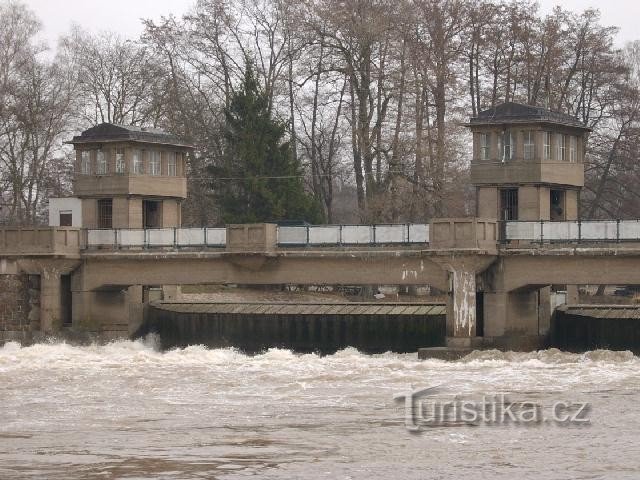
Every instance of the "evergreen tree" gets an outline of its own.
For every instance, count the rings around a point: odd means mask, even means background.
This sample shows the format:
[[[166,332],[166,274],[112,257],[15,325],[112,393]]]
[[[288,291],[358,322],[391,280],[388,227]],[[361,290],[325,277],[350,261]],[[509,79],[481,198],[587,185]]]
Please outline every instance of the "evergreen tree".
[[[268,107],[268,98],[261,90],[254,75],[251,65],[248,61],[242,88],[232,98],[226,113],[225,135],[226,149],[223,165],[212,169],[213,175],[221,180],[214,180],[214,188],[217,194],[222,220],[226,223],[272,222],[282,220],[302,220],[319,224],[322,220],[321,210],[311,195],[305,192],[299,163],[291,153],[290,142],[285,140],[286,124],[271,117]]]

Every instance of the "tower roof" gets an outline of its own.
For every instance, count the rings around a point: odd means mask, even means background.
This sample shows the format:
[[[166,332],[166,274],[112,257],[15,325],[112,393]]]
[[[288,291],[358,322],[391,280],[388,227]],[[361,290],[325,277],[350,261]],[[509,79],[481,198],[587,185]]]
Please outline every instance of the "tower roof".
[[[92,143],[98,143],[121,142],[125,141],[145,143],[151,143],[176,146],[187,148],[193,148],[193,146],[185,142],[177,136],[158,129],[134,126],[121,125],[109,123],[103,123],[86,130],[66,143],[74,145]]]
[[[469,123],[465,126],[490,125],[510,123],[542,123],[562,125],[589,131],[592,130],[587,127],[575,117],[567,114],[553,111],[537,106],[527,105],[514,102],[508,102],[480,112],[476,116],[471,118]]]

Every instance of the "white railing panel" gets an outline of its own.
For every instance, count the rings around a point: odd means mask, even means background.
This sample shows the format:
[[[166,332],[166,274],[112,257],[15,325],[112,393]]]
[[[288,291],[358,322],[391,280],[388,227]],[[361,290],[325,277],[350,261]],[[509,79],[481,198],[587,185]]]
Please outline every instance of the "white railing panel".
[[[226,246],[226,228],[206,228],[206,244],[209,246]]]
[[[579,237],[579,229],[578,222],[572,221],[567,222],[544,222],[542,229],[542,238],[545,240],[577,240]]]
[[[166,228],[164,229],[151,229],[147,230],[147,234],[148,246],[173,246],[175,238],[174,237],[174,228]]]
[[[409,224],[408,229],[408,236],[409,234],[408,243],[429,243],[429,224]]]
[[[583,221],[581,224],[581,239],[586,240],[617,240],[617,222],[613,221]]]
[[[116,235],[115,230],[88,230],[87,235],[87,240],[88,246],[105,246],[103,245],[115,246],[116,240]]]
[[[181,228],[176,231],[177,238],[177,242],[178,246],[199,246],[205,244],[205,228]]]
[[[540,222],[506,222],[506,240],[530,240],[539,241],[541,238],[541,229]]]
[[[140,246],[140,247],[145,245],[145,229],[123,229],[118,231],[118,246],[124,247],[135,246]]]
[[[347,244],[367,244],[372,243],[373,239],[373,234],[371,226],[359,225],[348,225],[342,227],[342,243]]]
[[[303,245],[307,243],[307,226],[283,226],[278,228],[278,243],[284,245]]]
[[[309,227],[309,244],[340,244],[340,226],[316,226],[314,227]]]
[[[640,240],[640,220],[629,220],[625,221],[620,221],[620,240]]]
[[[407,239],[407,229],[405,225],[379,225],[375,227],[375,243],[406,243]]]

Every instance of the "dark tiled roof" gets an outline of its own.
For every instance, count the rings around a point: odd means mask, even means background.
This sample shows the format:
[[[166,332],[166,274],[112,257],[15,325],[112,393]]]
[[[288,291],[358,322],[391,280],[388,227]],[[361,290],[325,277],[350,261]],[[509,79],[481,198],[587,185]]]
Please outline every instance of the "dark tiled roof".
[[[130,141],[171,145],[194,148],[175,135],[157,129],[134,126],[119,125],[108,123],[103,123],[86,130],[66,143],[73,144],[80,144],[102,142]]]
[[[528,105],[512,102],[507,102],[499,105],[493,108],[482,111],[476,117],[472,117],[469,125],[502,123],[509,122],[522,123],[526,122],[547,123],[559,124],[589,130],[576,118],[570,115],[545,109],[541,107]]]

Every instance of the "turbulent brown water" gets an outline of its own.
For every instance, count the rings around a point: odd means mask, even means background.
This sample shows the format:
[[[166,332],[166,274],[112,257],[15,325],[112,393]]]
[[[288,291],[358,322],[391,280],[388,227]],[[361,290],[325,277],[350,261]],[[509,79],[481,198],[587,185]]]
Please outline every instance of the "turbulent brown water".
[[[357,479],[384,478],[518,479],[523,478],[637,478],[640,474],[640,360],[630,354],[600,351],[579,355],[548,351],[530,354],[476,353],[461,362],[417,361],[415,355],[367,355],[348,349],[329,356],[301,355],[276,349],[250,357],[233,350],[212,350],[196,347],[159,353],[150,342],[118,342],[103,346],[78,347],[60,343],[24,347],[11,343],[0,348],[0,479],[38,478],[57,479],[104,478],[303,478]],[[405,429],[403,405],[393,401],[394,393],[437,385],[464,395],[507,393],[513,401],[533,401],[547,407],[557,400],[591,402],[590,425],[523,425],[436,426],[414,435]]]

